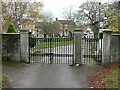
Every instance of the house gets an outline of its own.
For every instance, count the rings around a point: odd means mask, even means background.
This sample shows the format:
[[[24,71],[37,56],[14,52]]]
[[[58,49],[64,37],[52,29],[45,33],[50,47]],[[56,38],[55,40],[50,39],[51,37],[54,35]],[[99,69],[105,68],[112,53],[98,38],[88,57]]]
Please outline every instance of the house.
[[[92,28],[88,28],[82,33],[84,33],[84,37],[87,38],[94,38],[94,32],[90,29]]]
[[[68,36],[70,31],[71,32],[74,30],[75,26],[75,22],[74,21],[62,20],[58,20],[58,19],[57,17],[55,22],[59,22],[60,24],[60,29],[61,33],[60,31],[60,36]]]

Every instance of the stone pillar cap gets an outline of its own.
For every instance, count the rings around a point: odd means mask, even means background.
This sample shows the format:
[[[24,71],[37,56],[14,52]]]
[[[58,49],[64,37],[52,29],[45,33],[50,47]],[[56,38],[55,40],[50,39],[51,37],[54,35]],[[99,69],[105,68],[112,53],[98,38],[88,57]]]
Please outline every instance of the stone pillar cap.
[[[110,29],[104,29],[103,32],[112,32],[112,30]]]
[[[29,29],[25,28],[23,28],[18,31],[22,32],[29,32]]]
[[[81,28],[77,28],[73,31],[76,32],[82,32],[84,30],[79,29]]]

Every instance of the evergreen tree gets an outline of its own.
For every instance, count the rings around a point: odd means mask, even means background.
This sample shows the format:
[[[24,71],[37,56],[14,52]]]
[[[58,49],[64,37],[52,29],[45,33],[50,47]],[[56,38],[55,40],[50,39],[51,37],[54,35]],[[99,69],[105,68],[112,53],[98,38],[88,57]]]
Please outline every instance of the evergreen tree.
[[[15,28],[13,24],[14,23],[9,23],[7,29],[7,33],[16,33]]]

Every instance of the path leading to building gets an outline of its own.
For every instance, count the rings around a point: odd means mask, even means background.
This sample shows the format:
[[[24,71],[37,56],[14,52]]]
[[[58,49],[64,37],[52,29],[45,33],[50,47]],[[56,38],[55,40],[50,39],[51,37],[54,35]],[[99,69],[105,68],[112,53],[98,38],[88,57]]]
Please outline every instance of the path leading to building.
[[[87,80],[89,75],[90,76],[97,72],[100,67],[98,66],[82,66],[78,67],[66,65],[60,64],[40,64],[36,63],[38,64],[31,64],[19,66],[20,65],[8,66],[3,66],[3,73],[10,76],[12,81],[11,85],[15,88],[87,88],[89,87],[88,80]]]

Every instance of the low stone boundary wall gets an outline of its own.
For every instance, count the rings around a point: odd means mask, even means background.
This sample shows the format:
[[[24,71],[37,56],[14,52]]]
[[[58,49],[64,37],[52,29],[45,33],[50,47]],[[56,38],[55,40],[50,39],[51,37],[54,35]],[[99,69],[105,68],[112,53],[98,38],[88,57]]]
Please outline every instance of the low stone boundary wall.
[[[111,40],[111,48],[110,46],[111,50],[110,53],[111,51],[111,62],[118,62],[116,61],[120,60],[120,34],[113,34]]]
[[[10,34],[2,34],[2,60],[15,61],[20,61],[20,34],[16,33],[18,34],[12,34],[8,33]]]
[[[0,34],[1,36],[0,44],[1,56],[2,57],[1,60],[14,61],[21,61],[28,62],[29,60],[29,33],[28,31],[30,30],[23,29],[19,31],[21,32],[19,33],[8,33]]]
[[[120,34],[112,34],[112,30],[104,30],[103,33],[103,43],[102,58],[102,63],[103,65],[112,63],[117,62],[119,62],[120,60]]]
[[[28,30],[22,29],[24,30],[20,30],[20,33],[12,33],[4,34],[0,34],[0,60],[17,61],[22,61],[29,62],[29,30]],[[120,34],[113,34],[112,36],[112,31],[110,30],[104,30],[103,33],[103,40],[102,47],[103,45],[102,54],[102,65],[111,63],[116,62],[119,60],[120,60]],[[79,65],[81,61],[80,55],[81,57],[81,47],[78,48],[78,44],[79,46],[81,41],[79,41],[80,39],[77,38],[79,38],[81,38],[81,33],[78,31],[76,31],[74,36],[75,36],[74,39],[76,39],[75,47],[74,47],[76,52],[75,52],[74,56],[75,62],[73,63],[79,63]],[[77,39],[78,39],[78,42],[77,40]]]

